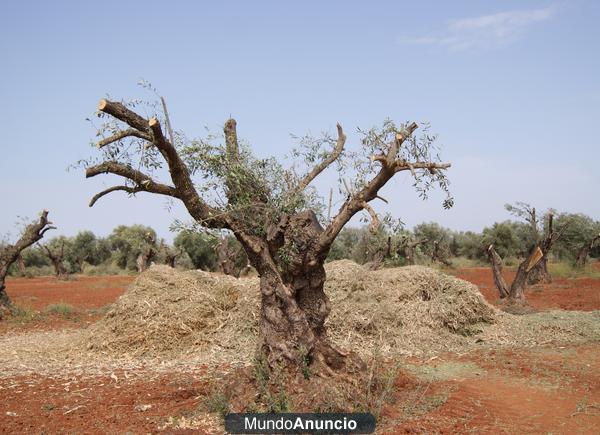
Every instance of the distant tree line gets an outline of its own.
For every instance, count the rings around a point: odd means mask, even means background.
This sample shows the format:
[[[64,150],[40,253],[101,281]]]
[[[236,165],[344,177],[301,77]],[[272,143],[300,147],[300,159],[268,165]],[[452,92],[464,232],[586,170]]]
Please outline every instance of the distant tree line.
[[[343,230],[331,249],[329,260],[346,258],[362,264],[368,264],[375,268],[382,266],[397,266],[413,264],[427,264],[438,263],[450,266],[454,259],[466,259],[483,264],[488,264],[488,254],[487,249],[491,244],[507,265],[516,265],[518,259],[526,257],[532,248],[549,230],[546,219],[539,230],[540,234],[536,236],[530,223],[524,221],[508,220],[495,223],[479,232],[451,230],[433,222],[416,225],[412,230],[404,228],[390,230],[382,225],[375,234],[367,228],[347,228]],[[600,222],[583,214],[561,213],[554,213],[554,228],[564,228],[560,237],[556,239],[549,254],[552,260],[571,263],[581,267],[587,257],[600,258]]]
[[[10,268],[9,275],[55,275],[62,277],[77,273],[92,274],[122,274],[142,271],[151,264],[164,264],[184,269],[199,269],[207,271],[218,271],[237,276],[247,273],[249,269],[247,259],[240,245],[233,236],[215,232],[179,231],[171,245],[159,239],[154,228],[142,225],[119,225],[106,237],[98,237],[91,231],[82,231],[72,237],[58,236],[32,246],[22,252],[20,258]],[[417,224],[412,230],[399,226],[393,229],[382,224],[375,233],[368,226],[344,228],[333,244],[327,260],[349,259],[372,268],[418,264],[438,264],[448,266],[467,260],[488,265],[488,248],[491,244],[507,266],[516,266],[518,259],[526,257],[538,238],[548,231],[547,222],[540,225],[537,237],[528,221],[506,220],[484,228],[482,232],[451,230],[433,222]],[[554,244],[549,257],[553,260],[582,266],[587,258],[600,258],[600,222],[582,214],[561,213],[554,216],[554,228],[560,228],[569,223]]]
[[[156,232],[150,227],[142,225],[119,225],[106,237],[98,237],[91,231],[81,231],[72,237],[60,236],[48,239],[22,251],[19,260],[11,265],[8,274],[14,276],[55,275],[60,278],[79,273],[88,274],[121,274],[141,272],[152,264],[163,264],[184,269],[200,269],[208,271],[220,271],[233,275],[244,273],[247,265],[247,261],[238,243],[233,236],[216,233],[201,233],[185,230],[178,233],[172,245],[158,239]]]

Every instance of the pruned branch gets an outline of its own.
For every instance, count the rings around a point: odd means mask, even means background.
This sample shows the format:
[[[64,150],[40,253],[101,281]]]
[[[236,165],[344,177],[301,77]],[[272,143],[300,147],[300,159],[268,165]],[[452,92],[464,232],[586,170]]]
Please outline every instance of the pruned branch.
[[[338,137],[334,150],[320,163],[311,170],[299,183],[297,187],[297,191],[300,192],[304,190],[315,178],[329,166],[339,158],[343,151],[346,139],[346,137],[340,124],[339,123],[335,126],[337,127]]]
[[[371,218],[371,223],[369,227],[371,233],[375,234],[378,230],[380,225],[380,221],[377,214],[373,208],[366,202],[362,202],[364,203],[361,203],[362,208],[366,210],[369,214]]]
[[[114,191],[131,189],[137,192],[144,191],[169,196],[176,198],[180,198],[180,194],[174,187],[162,184],[155,181],[147,175],[129,166],[116,162],[104,162],[100,164],[90,167],[86,169],[86,178],[90,178],[103,173],[110,173],[121,176],[134,182],[136,186],[131,188],[126,186],[115,186],[115,188],[110,188],[94,196],[90,202],[89,207],[93,206],[98,199],[103,196]],[[129,193],[136,193],[132,191]]]
[[[502,275],[502,268],[503,270],[502,260],[495,250],[491,243],[487,249],[488,256],[492,265],[493,276],[496,287],[499,293],[500,298],[502,299],[509,296],[509,288],[507,284]]]
[[[159,121],[155,117],[148,120],[140,116],[120,103],[101,99],[97,110],[108,114],[127,124],[138,132],[143,137],[149,136],[151,144],[158,149],[168,166],[170,175],[174,186],[170,186],[156,182],[147,175],[119,162],[104,162],[98,165],[87,168],[86,173],[87,178],[103,173],[111,173],[122,176],[134,182],[136,186],[131,189],[166,195],[180,199],[184,204],[194,219],[208,227],[219,228],[229,228],[230,226],[225,215],[208,205],[198,194],[192,181],[187,167],[177,152],[173,144],[164,137]],[[122,190],[126,189],[118,188],[109,191]]]
[[[96,144],[97,148],[103,148],[103,147],[127,137],[137,137],[149,141],[153,140],[150,135],[135,129],[128,129],[120,131],[109,137],[101,140]]]
[[[117,119],[142,132],[149,133],[148,125],[148,121],[123,105],[118,102],[113,102],[103,99],[99,101],[98,110],[102,112],[110,115]]]
[[[130,194],[134,194],[144,190],[139,187],[131,187],[123,185],[114,186],[104,190],[100,192],[93,196],[89,203],[89,207],[93,207],[94,204],[102,197],[112,192],[117,191],[124,191]]]
[[[448,163],[418,162],[409,163],[404,160],[395,160],[401,145],[417,127],[416,123],[412,123],[407,127],[396,135],[396,139],[390,148],[385,160],[381,159],[376,156],[374,158],[382,163],[380,170],[359,192],[350,194],[347,199],[341,207],[338,213],[332,220],[320,237],[319,244],[322,249],[327,249],[344,226],[357,212],[365,208],[364,205],[377,197],[380,189],[398,172],[412,168],[414,169],[441,170],[447,169],[452,165]],[[395,157],[390,160],[391,156]]]
[[[390,147],[386,159],[388,164],[391,165],[395,162],[399,151],[402,144],[407,138],[411,136],[414,131],[418,128],[418,123],[413,122],[398,132],[397,133],[394,141]]]
[[[239,163],[239,147],[238,140],[237,136],[236,123],[235,119],[230,119],[225,122],[224,128],[224,132],[226,143],[226,153],[227,159],[231,164]]]

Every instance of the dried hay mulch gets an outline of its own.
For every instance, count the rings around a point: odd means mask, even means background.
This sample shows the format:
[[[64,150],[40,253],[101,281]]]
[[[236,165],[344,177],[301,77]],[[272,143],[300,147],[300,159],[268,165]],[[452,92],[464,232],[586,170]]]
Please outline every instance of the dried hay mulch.
[[[153,367],[157,370],[189,370],[202,364],[221,364],[244,365],[253,359],[258,335],[259,306],[259,282],[257,278],[239,278],[199,271],[178,271],[165,266],[154,266],[137,278],[100,321],[81,331],[9,334],[0,337],[0,377],[24,371],[41,373],[70,370],[75,372],[110,371],[120,367],[134,372],[141,367]],[[340,347],[355,350],[364,357],[379,355],[391,357],[401,355],[427,357],[444,352],[462,353],[481,347],[500,347],[538,346],[553,343],[571,344],[600,341],[600,312],[553,311],[517,316],[502,312],[487,303],[475,285],[426,267],[418,266],[370,271],[350,261],[343,260],[328,263],[325,290],[331,299],[332,311],[328,320],[329,335]]]
[[[530,316],[512,316],[498,310],[488,303],[473,284],[426,267],[416,266],[370,271],[347,259],[328,263],[325,290],[331,299],[332,311],[328,321],[329,332],[334,341],[343,348],[354,349],[365,355],[373,354],[426,356],[445,351],[460,352],[482,344],[525,345],[531,346],[553,340],[563,341],[600,339],[600,324],[598,316],[566,312],[555,315],[546,313]],[[208,362],[243,362],[251,360],[256,348],[259,312],[259,283],[257,278],[233,278],[225,275],[196,271],[180,272],[164,266],[154,266],[138,278],[101,321],[92,326],[85,343],[90,350],[133,356],[147,356],[176,357],[180,355],[200,355]]]
[[[238,354],[242,349],[244,359],[249,356],[247,350],[255,348],[255,342],[258,331],[258,280],[254,278],[237,279],[231,276],[201,271],[180,271],[162,265],[151,267],[132,283],[126,293],[119,298],[103,319],[91,326],[85,341],[88,349],[131,356],[145,356],[183,354],[202,354],[207,361],[220,359],[220,355],[226,355],[234,360],[239,360]]]

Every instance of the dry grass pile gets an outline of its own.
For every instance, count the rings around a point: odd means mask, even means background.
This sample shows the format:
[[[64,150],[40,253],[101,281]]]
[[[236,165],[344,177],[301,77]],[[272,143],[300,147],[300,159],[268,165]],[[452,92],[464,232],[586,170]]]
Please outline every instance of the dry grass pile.
[[[473,342],[472,336],[481,332],[486,324],[494,323],[500,314],[496,309],[486,302],[476,286],[468,282],[449,276],[431,268],[417,266],[369,271],[347,259],[330,263],[327,268],[328,279],[326,283],[326,290],[332,301],[333,310],[329,321],[330,333],[340,345],[371,352],[376,348],[386,354],[392,353],[417,354],[448,350],[453,350],[467,342]]]
[[[426,267],[418,266],[370,271],[351,261],[343,260],[328,263],[325,290],[332,301],[332,312],[328,320],[330,334],[334,341],[343,348],[356,350],[364,356],[374,354],[428,356],[441,352],[462,352],[482,346],[532,346],[553,342],[577,342],[600,339],[600,320],[598,315],[578,312],[542,313],[525,316],[515,316],[501,312],[486,302],[476,287],[472,284]],[[163,266],[153,266],[136,280],[103,319],[91,327],[83,336],[84,346],[96,352],[129,357],[145,356],[172,359],[187,355],[190,360],[200,358],[206,362],[243,362],[251,360],[255,350],[258,333],[259,301],[258,278],[237,278],[199,271],[179,271]]]
[[[256,279],[237,279],[229,276],[199,271],[178,271],[166,266],[153,266],[135,280],[124,295],[119,298],[103,319],[92,326],[85,338],[87,349],[134,356],[146,356],[203,352],[209,361],[214,354],[225,353],[231,358],[244,349],[253,349],[257,330],[258,284]]]
[[[134,356],[201,353],[209,360],[243,361],[251,358],[254,351],[258,329],[259,292],[257,278],[236,279],[228,276],[198,271],[177,271],[164,266],[154,266],[138,278],[101,321],[91,327],[85,341],[87,349]],[[373,347],[382,347],[385,353],[420,353],[419,349],[442,350],[450,344],[445,336],[459,337],[453,341],[480,331],[480,324],[494,321],[497,311],[486,303],[474,285],[431,269],[417,266],[369,272],[361,266],[349,261],[337,261],[327,265],[328,278],[325,289],[332,301],[333,310],[328,323],[332,337],[341,345],[370,352]]]

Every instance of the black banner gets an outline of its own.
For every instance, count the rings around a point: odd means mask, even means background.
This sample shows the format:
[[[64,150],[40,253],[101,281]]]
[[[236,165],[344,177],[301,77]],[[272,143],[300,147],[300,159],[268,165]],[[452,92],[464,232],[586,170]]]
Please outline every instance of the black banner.
[[[300,434],[304,433],[319,434],[370,434],[375,431],[376,421],[373,415],[369,413],[280,413],[276,414],[262,413],[244,413],[240,414],[228,414],[225,418],[225,430],[231,434]]]

